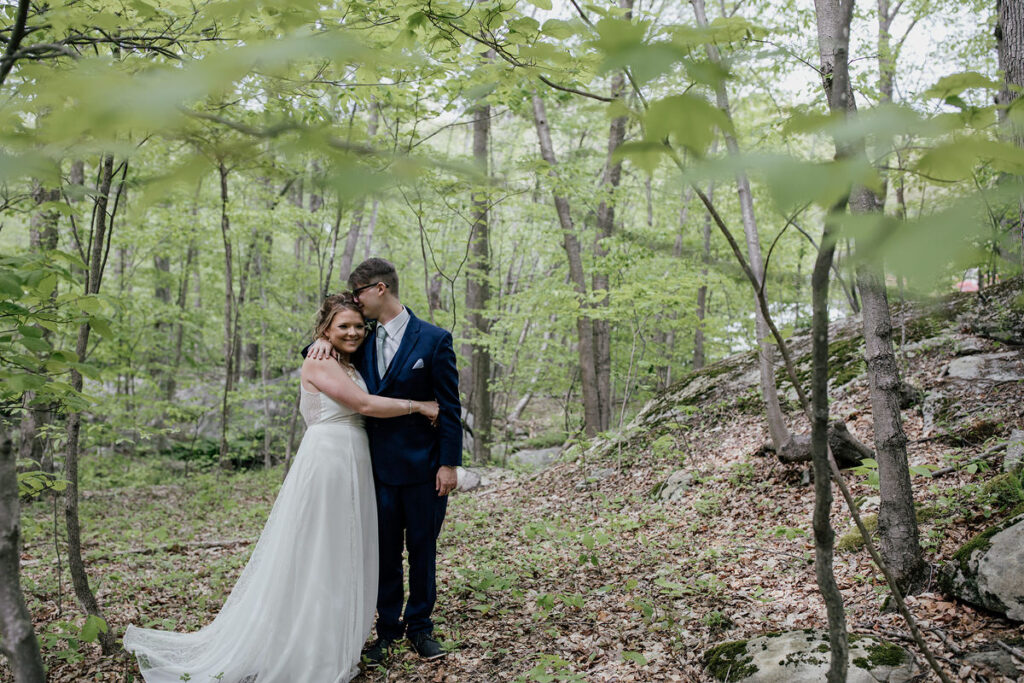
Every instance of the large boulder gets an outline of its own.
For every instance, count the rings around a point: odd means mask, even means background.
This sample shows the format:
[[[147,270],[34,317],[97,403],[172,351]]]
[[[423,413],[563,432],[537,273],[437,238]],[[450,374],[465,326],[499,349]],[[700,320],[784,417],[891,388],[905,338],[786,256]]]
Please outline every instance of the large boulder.
[[[945,373],[948,378],[971,381],[1007,382],[1024,380],[1024,355],[1017,351],[1006,351],[1002,352],[973,355],[955,358],[947,366]]]
[[[1004,615],[1011,620],[1024,621],[1024,514],[1019,514],[983,532],[961,547],[944,566],[939,576],[939,586],[945,594],[975,606]]]
[[[717,645],[705,653],[704,660],[708,673],[717,680],[729,683],[818,683],[825,680],[830,661],[830,648],[827,633],[819,630],[807,629],[780,633],[770,633],[744,641],[735,641]],[[916,670],[913,658],[905,649],[870,636],[850,635],[850,661],[846,683],[901,683],[912,678]]]
[[[522,450],[513,454],[510,459],[515,463],[536,469],[541,469],[547,466],[556,460],[562,448],[557,446],[552,448]]]

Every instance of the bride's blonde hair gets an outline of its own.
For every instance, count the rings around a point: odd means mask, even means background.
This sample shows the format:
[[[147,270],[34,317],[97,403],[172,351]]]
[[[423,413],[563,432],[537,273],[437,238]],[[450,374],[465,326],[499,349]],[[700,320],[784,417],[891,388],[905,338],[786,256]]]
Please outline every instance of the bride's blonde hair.
[[[336,314],[343,310],[353,310],[361,315],[363,314],[350,293],[345,293],[329,295],[324,300],[318,314],[318,319],[315,328],[314,339],[324,337],[327,330],[330,326]]]

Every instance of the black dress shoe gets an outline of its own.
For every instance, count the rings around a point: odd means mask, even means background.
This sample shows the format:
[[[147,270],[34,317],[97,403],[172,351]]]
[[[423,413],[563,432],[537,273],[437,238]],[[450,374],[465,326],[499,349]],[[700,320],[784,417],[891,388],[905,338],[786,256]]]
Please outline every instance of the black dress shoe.
[[[419,656],[424,659],[431,660],[446,656],[447,654],[440,646],[437,641],[432,638],[431,634],[423,632],[416,634],[410,635],[409,639],[413,647]]]
[[[389,653],[393,640],[385,638],[378,637],[370,647],[363,651],[362,656],[370,665],[382,665]]]

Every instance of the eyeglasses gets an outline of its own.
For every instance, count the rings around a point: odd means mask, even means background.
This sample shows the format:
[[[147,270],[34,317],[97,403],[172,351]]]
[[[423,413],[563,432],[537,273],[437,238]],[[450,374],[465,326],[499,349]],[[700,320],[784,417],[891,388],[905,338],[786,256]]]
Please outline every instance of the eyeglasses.
[[[352,296],[357,299],[362,292],[378,285],[383,285],[387,288],[387,284],[379,281],[377,283],[370,284],[355,288],[352,291]]]

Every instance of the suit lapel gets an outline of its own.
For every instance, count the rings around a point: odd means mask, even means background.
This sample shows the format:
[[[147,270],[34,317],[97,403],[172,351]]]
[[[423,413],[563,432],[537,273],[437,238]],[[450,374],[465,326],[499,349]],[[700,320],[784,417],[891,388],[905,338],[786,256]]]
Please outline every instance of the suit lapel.
[[[361,370],[369,393],[376,394],[379,392],[381,380],[377,373],[376,328],[373,333],[367,336],[364,342],[363,351],[363,361]]]
[[[381,391],[389,385],[400,371],[400,369],[407,359],[410,354],[411,350],[415,345],[420,331],[420,320],[414,316],[410,310],[410,318],[407,324],[398,349],[391,361],[377,391]]]

